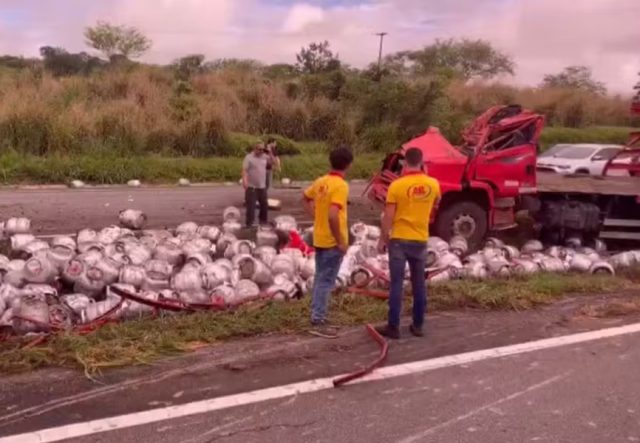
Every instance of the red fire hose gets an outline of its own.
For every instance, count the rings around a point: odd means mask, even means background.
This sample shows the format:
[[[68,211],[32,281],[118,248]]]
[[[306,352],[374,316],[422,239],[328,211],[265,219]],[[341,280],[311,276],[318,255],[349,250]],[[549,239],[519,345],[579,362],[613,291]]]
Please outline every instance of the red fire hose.
[[[366,327],[370,337],[378,343],[380,347],[380,353],[376,360],[366,367],[347,375],[334,379],[333,382],[334,387],[338,387],[372,372],[376,368],[382,364],[386,359],[388,352],[388,343],[375,329],[372,325],[368,324]]]
[[[209,310],[224,310],[226,306],[219,304],[212,303],[210,304],[190,304],[179,301],[172,301],[168,300],[160,301],[151,300],[141,297],[136,294],[122,289],[116,286],[111,287],[112,292],[121,297],[132,301],[158,309],[177,312],[182,311]]]
[[[351,286],[347,288],[345,292],[352,294],[354,294],[366,296],[384,300],[388,299],[389,295],[389,290],[382,290],[370,289],[366,287]]]

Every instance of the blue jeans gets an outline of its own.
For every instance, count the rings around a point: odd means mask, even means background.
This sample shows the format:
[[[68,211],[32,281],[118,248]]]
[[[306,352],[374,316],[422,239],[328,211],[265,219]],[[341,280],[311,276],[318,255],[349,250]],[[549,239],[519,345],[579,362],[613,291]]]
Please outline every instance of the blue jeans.
[[[325,321],[330,294],[334,289],[339,270],[343,259],[343,253],[337,248],[315,248],[315,260],[316,266],[312,296],[312,307],[311,319],[312,323],[321,323]]]
[[[425,273],[426,265],[426,243],[413,241],[395,240],[390,240],[388,247],[390,275],[391,282],[390,286],[388,322],[389,326],[395,328],[399,327],[402,307],[403,287],[406,263],[409,264],[413,297],[413,325],[419,328],[423,326],[427,300],[427,293]]]

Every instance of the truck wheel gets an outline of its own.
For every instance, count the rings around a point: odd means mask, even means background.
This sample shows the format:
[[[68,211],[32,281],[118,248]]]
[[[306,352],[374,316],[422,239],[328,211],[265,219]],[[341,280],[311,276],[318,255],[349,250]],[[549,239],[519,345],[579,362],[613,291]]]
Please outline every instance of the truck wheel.
[[[454,203],[441,210],[437,216],[435,223],[435,234],[448,242],[455,235],[460,235],[466,239],[472,247],[478,246],[487,233],[487,211],[477,204],[470,201],[462,201],[464,202]]]

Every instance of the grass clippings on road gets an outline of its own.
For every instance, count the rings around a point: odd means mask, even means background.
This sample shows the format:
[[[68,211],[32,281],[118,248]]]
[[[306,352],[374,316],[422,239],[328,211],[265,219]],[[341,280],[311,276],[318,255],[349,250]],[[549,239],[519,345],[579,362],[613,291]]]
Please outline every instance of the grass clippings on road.
[[[71,333],[52,336],[47,342],[28,347],[15,340],[0,342],[0,373],[17,373],[45,367],[64,367],[79,368],[90,374],[109,368],[152,363],[161,357],[184,353],[223,340],[269,333],[301,333],[307,329],[310,310],[308,297],[302,301],[285,303],[277,302],[245,306],[233,312],[203,313],[188,315],[170,315],[108,325],[86,336]],[[553,302],[567,295],[588,294],[612,294],[625,290],[640,290],[640,269],[631,269],[614,277],[579,274],[540,274],[525,278],[502,279],[478,281],[457,281],[434,285],[430,288],[429,311],[438,311],[465,308],[490,309],[526,309]],[[387,307],[385,301],[356,295],[333,296],[331,311],[332,321],[339,325],[350,326],[382,321],[386,318]],[[411,308],[408,301],[404,307],[406,313]]]

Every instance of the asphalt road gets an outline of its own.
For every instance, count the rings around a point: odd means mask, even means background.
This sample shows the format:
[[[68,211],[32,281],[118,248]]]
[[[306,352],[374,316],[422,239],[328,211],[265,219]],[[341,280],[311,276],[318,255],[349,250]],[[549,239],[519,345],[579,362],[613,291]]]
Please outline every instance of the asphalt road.
[[[108,418],[161,408],[159,421],[70,439],[74,442],[338,442],[588,442],[640,442],[640,377],[636,376],[640,358],[639,332],[495,359],[491,350],[478,361],[460,364],[458,360],[465,353],[632,324],[637,325],[640,319],[638,311],[614,317],[591,314],[610,311],[609,304],[637,298],[638,294],[626,293],[613,297],[577,297],[538,310],[522,312],[465,312],[445,313],[428,316],[428,336],[421,339],[406,336],[392,344],[384,370],[409,362],[428,361],[449,356],[452,365],[405,375],[393,373],[380,380],[235,406],[234,400],[227,400],[225,408],[175,419],[163,419],[165,409],[208,400],[232,398],[295,383],[311,383],[348,372],[369,363],[379,352],[362,328],[346,329],[337,341],[305,336],[270,336],[231,342],[150,366],[106,372],[93,382],[76,371],[47,371],[0,378],[0,439],[3,443],[20,434],[81,423],[101,423],[109,427]]]
[[[0,220],[15,216],[25,216],[31,218],[35,233],[43,235],[65,233],[73,233],[85,227],[98,228],[118,223],[118,211],[129,208],[143,210],[148,216],[148,227],[153,228],[171,227],[185,221],[193,221],[200,224],[220,223],[224,208],[231,205],[242,207],[244,199],[242,187],[235,185],[213,185],[211,186],[194,186],[186,188],[172,187],[143,187],[139,188],[117,187],[70,189],[13,189],[7,188],[0,190]],[[281,211],[272,211],[272,216],[279,213],[293,215],[303,220],[307,218],[300,204],[301,187],[273,189],[269,197],[281,200],[282,205]],[[351,187],[350,206],[350,219],[375,219],[375,212],[368,201],[361,195],[365,185],[359,183],[352,183]]]
[[[230,443],[269,442],[365,442],[369,443],[452,442],[572,442],[591,443],[640,441],[640,378],[636,375],[640,360],[640,346],[637,335],[494,360],[351,386],[347,389],[322,391],[213,413],[178,419],[75,439],[68,442],[118,443],[123,441],[150,442],[226,442]]]

